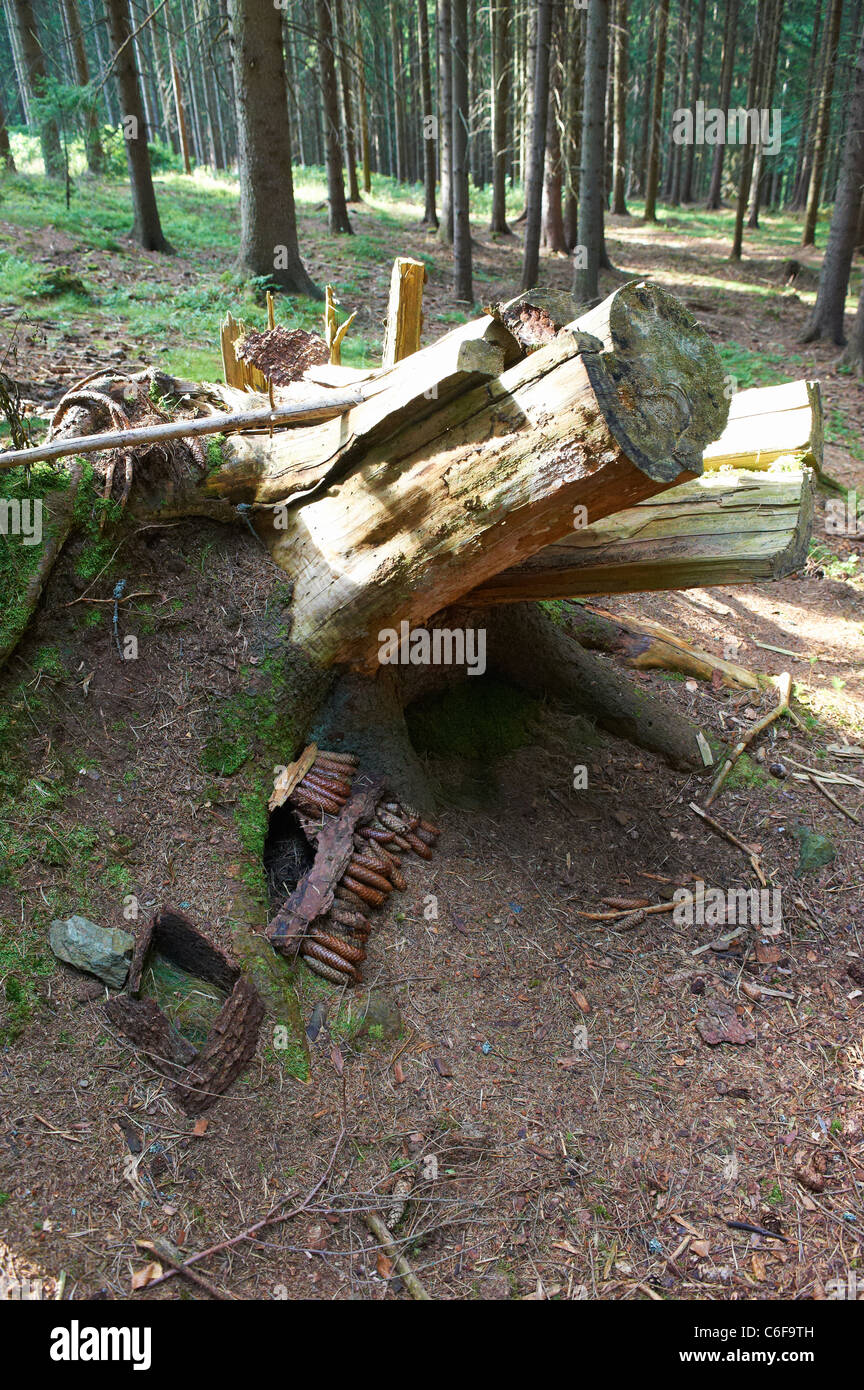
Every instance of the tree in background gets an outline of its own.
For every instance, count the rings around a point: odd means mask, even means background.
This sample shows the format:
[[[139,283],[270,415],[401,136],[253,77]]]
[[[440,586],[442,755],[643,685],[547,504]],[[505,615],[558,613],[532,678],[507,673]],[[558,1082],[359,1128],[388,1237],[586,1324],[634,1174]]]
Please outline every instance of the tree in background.
[[[806,205],[802,244],[806,246],[815,244],[815,231],[822,188],[830,123],[830,116],[842,15],[842,0],[831,0],[831,7],[826,31],[821,83],[816,111],[816,124],[813,138],[812,163]]]
[[[726,21],[724,33],[723,52],[720,85],[719,107],[724,112],[729,112],[734,70],[735,49],[737,34],[739,0],[726,0]],[[718,210],[721,205],[722,178],[725,149],[725,141],[715,145],[710,184],[706,204],[707,210]]]
[[[154,190],[147,138],[147,127],[135,59],[135,51],[131,41],[132,33],[127,0],[105,0],[113,58],[113,67],[124,127],[125,143],[134,214],[133,237],[146,250],[171,253],[173,249],[163,234]]]
[[[18,34],[23,61],[24,77],[29,90],[31,105],[35,106],[34,99],[45,98],[47,78],[42,45],[32,5],[29,0],[14,0]],[[47,103],[43,101],[39,124],[39,131],[45,172],[50,177],[65,177],[65,161],[61,145],[58,124],[55,116],[49,112]]]
[[[817,297],[801,341],[808,342],[825,337],[839,345],[845,344],[844,311],[853,257],[858,237],[858,225],[864,187],[864,28],[862,28],[857,54],[853,89],[849,106],[840,175],[827,246],[823,260]]]
[[[286,291],[321,297],[301,262],[297,238],[289,128],[279,11],[251,0],[230,0],[229,15],[237,114],[241,225],[239,265],[253,276],[265,276]]]
[[[613,30],[613,85],[612,108],[613,115],[612,196],[611,212],[616,215],[627,215],[625,191],[626,171],[626,116],[628,69],[628,0],[616,0]]]
[[[542,208],[543,176],[549,101],[549,76],[554,7],[554,0],[538,0],[534,58],[534,78],[533,85],[534,101],[525,188],[525,234],[521,286],[524,291],[537,283]]]
[[[469,120],[467,0],[451,0],[452,100],[452,171],[454,294],[458,301],[472,303],[473,299],[469,187],[469,155],[468,142]]]
[[[645,195],[644,221],[656,221],[656,202],[659,184],[661,128],[669,5],[669,0],[660,0],[657,18],[656,54],[651,119],[649,151]]]
[[[62,14],[73,61],[76,80],[80,88],[88,90],[90,79],[89,68],[77,0],[62,0]],[[88,97],[84,109],[84,141],[88,168],[92,174],[101,173],[104,167],[104,156],[99,127],[98,109],[95,97]]]
[[[574,267],[573,294],[581,302],[590,302],[599,296],[599,270],[605,257],[603,232],[604,194],[604,145],[605,95],[608,61],[609,0],[589,0],[587,18],[584,66],[583,101],[577,256]]]
[[[344,186],[342,156],[340,141],[339,104],[333,41],[332,19],[329,0],[316,0],[316,31],[323,106],[330,232],[353,234],[348,214]],[[279,69],[283,69],[280,39],[277,44]],[[253,8],[255,0],[244,0]],[[287,122],[287,102],[283,102]]]
[[[510,84],[510,66],[511,0],[491,0],[491,75],[492,141],[492,205],[489,231],[503,235],[512,235],[506,220],[506,179],[510,152],[507,139]]]
[[[447,243],[452,243],[454,233],[452,187],[452,138],[453,134],[452,99],[451,0],[438,0],[437,17],[437,36],[439,75],[438,127],[439,143],[441,216],[438,228],[439,239]]]

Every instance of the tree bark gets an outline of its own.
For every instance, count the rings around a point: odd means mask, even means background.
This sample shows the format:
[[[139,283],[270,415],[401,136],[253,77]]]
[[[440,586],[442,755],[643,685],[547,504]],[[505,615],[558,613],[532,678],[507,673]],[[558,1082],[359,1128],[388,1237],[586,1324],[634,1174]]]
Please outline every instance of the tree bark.
[[[471,231],[470,226],[468,132],[469,128],[467,27],[467,0],[451,0],[452,94],[452,159],[454,295],[458,301],[473,303]]]
[[[181,75],[177,64],[173,46],[169,37],[169,60],[171,75],[171,81],[180,147],[185,174],[190,175],[192,171],[192,163],[188,131],[182,89]]]
[[[755,105],[761,77],[770,43],[768,13],[771,7],[771,0],[757,0],[756,26],[752,42],[752,53],[748,84],[747,101],[748,110]],[[754,162],[754,146],[749,140],[742,151],[741,167],[733,242],[730,259],[741,260],[744,218],[746,213]]]
[[[608,62],[608,0],[589,0],[585,45],[582,138],[578,224],[579,232],[572,293],[579,302],[588,303],[598,297],[599,269],[606,254],[603,239],[604,193],[603,185],[604,151],[605,92]]]
[[[441,216],[438,229],[438,237],[445,243],[452,243],[454,231],[453,216],[453,149],[452,82],[453,72],[451,38],[451,0],[438,0],[437,19],[437,33],[439,76],[439,141],[441,204]]]
[[[727,0],[719,104],[724,113],[728,113],[731,95],[736,44],[739,0]],[[706,204],[707,210],[717,210],[721,207],[722,177],[725,149],[725,143],[721,142],[715,146],[710,183]]]
[[[706,0],[699,0],[694,37],[691,94],[691,108],[694,112],[700,94],[705,24]],[[693,179],[695,148],[695,142],[690,142],[684,149],[682,178],[680,194],[681,202],[686,205],[693,201]]]
[[[555,0],[538,0],[533,83],[533,97],[534,103],[525,192],[525,233],[521,285],[523,291],[536,285],[538,273],[543,191],[543,175],[548,115],[551,44]]]
[[[5,114],[2,104],[0,102],[0,160],[7,171],[14,172],[16,168],[10,144],[8,131]]]
[[[267,277],[287,292],[322,297],[300,260],[296,224],[288,111],[279,11],[272,7],[260,7],[251,0],[229,0],[230,31],[237,112],[241,226],[239,264],[249,275]]]
[[[316,24],[325,129],[325,141],[330,232],[338,234],[353,234],[348,214],[345,193],[339,123],[339,106],[330,0],[316,0]]]
[[[417,0],[422,107],[422,133],[423,155],[424,193],[425,200],[423,225],[434,228],[438,226],[436,206],[436,142],[434,136],[434,119],[432,99],[428,10],[428,0]]]
[[[862,29],[857,51],[854,85],[849,105],[840,176],[827,246],[823,261],[817,298],[801,341],[808,342],[825,337],[839,346],[845,344],[844,325],[845,304],[852,262],[856,246],[864,180],[864,29]]]
[[[131,120],[131,129],[127,132],[125,141],[134,213],[133,237],[146,250],[170,253],[174,250],[163,235],[153,184],[147,140],[148,136],[133,48],[129,39],[132,32],[127,0],[105,0],[111,45],[116,59],[114,74],[122,113],[125,120]]]
[[[83,88],[88,86],[90,79],[89,69],[78,7],[77,0],[63,0],[63,10],[68,30],[77,84]],[[96,100],[92,99],[88,104],[84,114],[84,141],[88,168],[91,173],[98,174],[102,172],[104,165],[104,155],[99,130],[98,110]]]
[[[339,73],[341,90],[343,121],[345,140],[345,156],[348,173],[348,200],[355,203],[360,201],[360,193],[357,175],[353,106],[351,92],[350,67],[343,0],[333,0],[332,16],[334,23],[334,36],[338,45],[339,57]]]
[[[831,108],[842,14],[843,0],[832,0],[825,38],[824,63],[818,102],[812,152],[812,165],[808,190],[802,239],[802,246],[815,245],[815,233],[827,151]]]
[[[563,175],[561,145],[564,106],[562,49],[563,35],[563,15],[561,5],[556,3],[553,8],[553,25],[550,46],[550,71],[545,158],[542,193],[542,245],[550,251],[566,255],[569,249],[565,234],[562,203]]]
[[[566,188],[564,204],[565,232],[568,250],[572,252],[578,241],[578,207],[581,155],[582,119],[583,54],[585,23],[585,12],[565,5],[565,23],[567,30],[565,93],[567,116],[564,129],[564,159]]]
[[[492,82],[491,89],[492,124],[492,203],[490,231],[502,235],[511,235],[506,219],[506,182],[509,152],[507,140],[511,56],[510,47],[510,33],[512,0],[492,0],[491,11]]]
[[[784,0],[773,0],[770,10],[769,32],[765,36],[765,53],[762,66],[762,78],[759,107],[770,113],[773,103],[777,63],[782,27]],[[764,147],[760,140],[755,152],[747,227],[755,230],[759,225],[759,215],[764,179]]]
[[[352,0],[352,32],[355,38],[358,68],[358,91],[360,114],[361,144],[363,171],[363,191],[368,194],[372,190],[367,88],[364,49],[362,31],[362,16],[355,11]]]
[[[396,0],[390,0],[389,6],[391,59],[393,79],[393,117],[395,128],[396,178],[399,183],[408,181],[405,122],[405,91],[403,67],[401,32]]]
[[[816,78],[819,53],[819,39],[823,8],[823,0],[818,0],[812,26],[810,50],[805,87],[806,99],[799,136],[792,196],[787,204],[790,211],[803,211],[806,204],[806,197],[809,181],[811,150],[810,134],[816,93]]]
[[[614,37],[613,104],[613,167],[611,212],[615,215],[627,215],[625,194],[626,166],[626,115],[629,35],[628,30],[628,10],[629,0],[617,0],[615,16]]]
[[[43,97],[47,78],[42,44],[31,0],[14,0],[17,28],[30,99]],[[65,177],[65,164],[57,121],[52,117],[42,115],[39,119],[39,132],[45,172],[48,177]]]
[[[680,0],[676,45],[676,80],[673,100],[675,109],[683,109],[685,102],[689,44],[690,0]],[[674,206],[680,205],[680,193],[682,178],[683,149],[680,145],[674,144],[671,149],[667,169],[667,175],[665,187],[667,200]]]
[[[660,156],[661,124],[669,7],[669,0],[660,0],[657,17],[656,56],[653,91],[649,153],[645,197],[644,221],[657,222],[656,205],[660,168]]]

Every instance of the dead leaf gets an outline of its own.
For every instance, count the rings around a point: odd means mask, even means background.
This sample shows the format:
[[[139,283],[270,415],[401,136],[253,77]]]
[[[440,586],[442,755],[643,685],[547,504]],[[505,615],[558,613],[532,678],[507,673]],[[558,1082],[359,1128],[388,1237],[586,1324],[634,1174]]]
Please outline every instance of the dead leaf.
[[[192,1135],[196,1137],[200,1137],[204,1135],[208,1127],[209,1123],[208,1118],[202,1116],[197,1119],[192,1131]]]
[[[586,1014],[590,1012],[590,1006],[586,996],[582,991],[574,990],[572,994],[574,1001],[581,1012]]]
[[[751,1259],[751,1267],[755,1278],[760,1282],[764,1282],[766,1278],[766,1267],[764,1259],[761,1255],[754,1253]]]
[[[394,1064],[393,1070],[394,1072],[394,1085],[402,1085],[405,1079],[403,1069],[400,1062],[397,1060]]]
[[[694,1254],[701,1258],[706,1258],[710,1252],[710,1243],[706,1240],[694,1240],[690,1248]]]
[[[155,1279],[160,1278],[163,1273],[162,1265],[154,1260],[132,1274],[131,1287],[133,1291],[144,1288]]]
[[[386,1255],[383,1250],[379,1250],[377,1257],[377,1273],[383,1279],[388,1280],[392,1277],[393,1263]]]
[[[344,1059],[339,1047],[334,1044],[331,1048],[330,1053],[330,1060],[338,1076],[342,1076],[344,1069]]]

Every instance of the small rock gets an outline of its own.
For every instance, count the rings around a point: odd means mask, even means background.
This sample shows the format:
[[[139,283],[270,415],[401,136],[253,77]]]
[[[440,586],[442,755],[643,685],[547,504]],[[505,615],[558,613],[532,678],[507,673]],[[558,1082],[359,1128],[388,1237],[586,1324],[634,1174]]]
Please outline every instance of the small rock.
[[[128,973],[135,939],[124,930],[103,928],[79,915],[74,915],[67,920],[55,919],[51,924],[49,938],[52,951],[60,959],[80,970],[95,975],[107,985],[116,989],[123,989]]]
[[[774,762],[769,765],[769,772],[775,777],[779,779],[783,779],[787,777],[788,773],[787,769],[783,763],[779,762]]]

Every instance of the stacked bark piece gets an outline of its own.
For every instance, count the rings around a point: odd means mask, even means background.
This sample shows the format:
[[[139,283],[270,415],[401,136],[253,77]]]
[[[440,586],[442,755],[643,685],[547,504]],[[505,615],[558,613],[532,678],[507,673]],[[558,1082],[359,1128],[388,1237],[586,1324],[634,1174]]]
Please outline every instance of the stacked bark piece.
[[[430,859],[439,833],[436,827],[392,797],[381,780],[358,773],[357,758],[349,753],[320,751],[312,743],[296,762],[279,772],[270,802],[271,811],[287,801],[294,809],[307,840],[315,847],[315,860],[271,922],[267,932],[274,947],[289,956],[299,953],[312,971],[333,983],[359,982],[371,925],[367,911],[384,906],[392,890],[404,891],[407,885],[401,864],[402,853]]]

